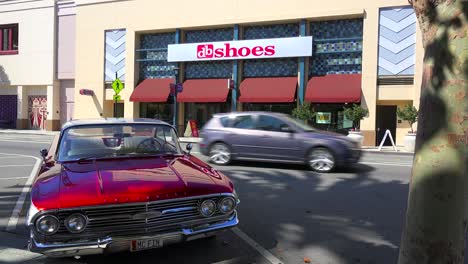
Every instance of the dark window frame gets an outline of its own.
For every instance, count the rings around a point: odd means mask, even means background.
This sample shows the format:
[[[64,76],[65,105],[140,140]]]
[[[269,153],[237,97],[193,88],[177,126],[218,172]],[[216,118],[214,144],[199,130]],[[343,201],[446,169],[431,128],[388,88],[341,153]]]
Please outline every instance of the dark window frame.
[[[289,131],[292,129],[291,125],[284,121],[279,118],[272,116],[268,115],[260,114],[257,119],[257,121],[255,125],[255,130],[265,131],[272,132],[278,132],[283,133]],[[261,125],[263,120],[264,121],[269,120],[267,119],[271,119],[268,121],[272,122],[271,125],[274,125],[274,121],[278,123],[278,127],[270,126],[272,127],[260,127],[260,123]],[[281,127],[283,127],[286,126],[287,130],[282,130]],[[263,118],[264,120],[261,119]]]
[[[3,24],[5,25],[0,25],[0,55],[13,55],[18,54],[19,47],[19,28],[18,24]],[[14,46],[15,41],[16,43],[16,49]],[[16,33],[14,36],[14,32],[16,28]],[[7,36],[4,36],[6,32]],[[5,45],[6,43],[6,47],[5,49]]]

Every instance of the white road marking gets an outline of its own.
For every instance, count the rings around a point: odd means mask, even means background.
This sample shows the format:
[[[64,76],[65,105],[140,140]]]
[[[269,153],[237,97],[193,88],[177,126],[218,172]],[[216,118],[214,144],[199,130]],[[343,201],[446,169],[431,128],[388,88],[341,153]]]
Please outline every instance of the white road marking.
[[[1,142],[13,142],[26,143],[30,143],[45,144],[52,143],[49,141],[32,141],[16,140],[4,140],[0,139]]]
[[[282,261],[281,261],[267,250],[260,245],[243,232],[237,227],[234,227],[232,230],[233,232],[257,251],[270,262],[273,264],[282,264]]]
[[[31,184],[34,179],[42,161],[38,158],[33,156],[16,154],[4,153],[0,153],[6,155],[31,158],[36,160],[36,162],[25,184],[17,201],[14,209],[9,219],[6,229],[8,231],[14,231],[18,222],[19,218],[19,216],[23,207],[26,197],[30,189]]]
[[[5,156],[0,156],[0,159],[17,159],[17,157]]]
[[[0,178],[0,180],[7,180],[22,179],[28,179],[28,177],[8,177],[6,178]]]
[[[395,163],[389,163],[373,162],[359,162],[362,164],[375,165],[392,166],[408,167],[412,167],[412,164]]]
[[[0,168],[5,167],[29,167],[33,165],[29,164],[15,164],[13,165],[0,165]]]
[[[5,199],[14,198],[18,197],[18,195],[14,195],[16,196],[0,196],[0,199]]]

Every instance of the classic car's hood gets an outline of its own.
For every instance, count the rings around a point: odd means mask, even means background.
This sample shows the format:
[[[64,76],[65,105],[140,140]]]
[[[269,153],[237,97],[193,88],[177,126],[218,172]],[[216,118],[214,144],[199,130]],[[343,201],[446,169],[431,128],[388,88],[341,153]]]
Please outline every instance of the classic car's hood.
[[[232,183],[225,177],[209,167],[198,162],[194,159],[178,158],[173,159],[153,158],[136,158],[130,159],[101,160],[82,162],[63,163],[61,168],[57,208],[66,208],[104,204],[114,204],[151,201],[226,192],[232,192]]]

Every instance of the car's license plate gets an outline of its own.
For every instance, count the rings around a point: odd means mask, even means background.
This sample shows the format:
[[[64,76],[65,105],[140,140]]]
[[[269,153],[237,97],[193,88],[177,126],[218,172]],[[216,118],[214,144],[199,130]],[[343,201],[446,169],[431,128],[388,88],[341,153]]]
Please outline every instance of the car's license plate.
[[[149,238],[151,239],[132,240],[131,245],[131,251],[137,251],[149,249],[154,248],[158,248],[163,246],[163,240],[160,238]]]

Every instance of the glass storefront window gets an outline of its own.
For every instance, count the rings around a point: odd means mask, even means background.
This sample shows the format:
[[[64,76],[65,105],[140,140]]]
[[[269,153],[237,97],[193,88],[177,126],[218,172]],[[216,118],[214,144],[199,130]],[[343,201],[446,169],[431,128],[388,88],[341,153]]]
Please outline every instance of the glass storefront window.
[[[189,120],[195,120],[199,128],[203,127],[206,122],[212,118],[213,114],[220,113],[225,113],[230,111],[230,106],[229,101],[222,103],[185,103],[185,113],[184,128],[185,128]]]
[[[171,124],[173,123],[173,108],[174,108],[172,103],[140,103],[140,117],[144,118],[148,118],[157,119],[168,123]]]
[[[346,104],[314,104],[313,108],[316,113],[316,117],[313,124],[314,127],[321,130],[331,131],[344,134],[347,134],[350,129],[352,129],[352,121],[348,120],[344,115],[344,111],[343,110]]]
[[[282,113],[290,115],[292,111],[296,105],[295,103],[275,103],[271,104],[257,103],[245,103],[243,109],[244,107],[244,111],[262,111],[273,112]]]

